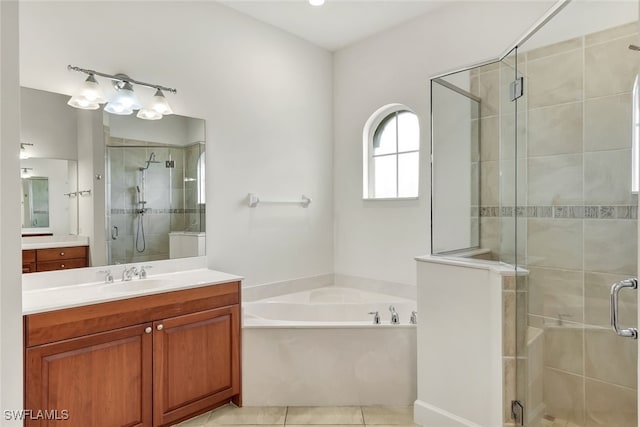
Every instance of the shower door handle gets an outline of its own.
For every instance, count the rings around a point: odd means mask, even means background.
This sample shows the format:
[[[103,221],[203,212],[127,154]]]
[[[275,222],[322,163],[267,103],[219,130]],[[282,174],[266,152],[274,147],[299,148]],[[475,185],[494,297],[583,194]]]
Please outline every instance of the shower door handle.
[[[113,226],[111,232],[111,236],[112,240],[117,240],[119,232],[118,228],[117,226]]]
[[[638,280],[634,278],[623,280],[614,284],[611,289],[611,304],[610,313],[611,325],[614,331],[620,336],[634,339],[638,339],[638,332],[637,328],[620,328],[618,324],[619,317],[618,312],[618,296],[620,291],[625,288],[629,288],[637,290],[638,284]]]

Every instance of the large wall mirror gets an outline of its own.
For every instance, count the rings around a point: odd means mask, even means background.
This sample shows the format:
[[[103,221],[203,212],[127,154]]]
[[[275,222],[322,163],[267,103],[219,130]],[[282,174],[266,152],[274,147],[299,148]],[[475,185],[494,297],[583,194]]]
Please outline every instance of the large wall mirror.
[[[67,105],[68,96],[24,87],[21,91],[21,172],[22,176],[21,207],[23,230],[23,246],[32,236],[53,235],[52,241],[75,235],[86,237],[89,241],[91,266],[131,263],[205,255],[205,120],[176,115],[165,116],[160,120],[149,121],[130,116],[111,115],[100,110],[93,111],[77,110]]]

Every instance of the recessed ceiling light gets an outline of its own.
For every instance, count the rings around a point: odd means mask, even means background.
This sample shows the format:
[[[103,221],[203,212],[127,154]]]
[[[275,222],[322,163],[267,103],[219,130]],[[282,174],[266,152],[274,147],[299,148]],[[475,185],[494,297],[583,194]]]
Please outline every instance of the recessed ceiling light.
[[[320,6],[324,4],[325,2],[325,0],[309,0],[310,5],[315,6]]]

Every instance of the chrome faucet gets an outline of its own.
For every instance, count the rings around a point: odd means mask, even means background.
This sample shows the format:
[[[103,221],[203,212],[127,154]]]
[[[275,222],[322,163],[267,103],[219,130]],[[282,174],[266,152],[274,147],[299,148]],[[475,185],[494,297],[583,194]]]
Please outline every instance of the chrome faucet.
[[[139,274],[139,278],[142,279],[146,279],[147,277],[147,269],[154,268],[151,266],[141,266]]]
[[[389,306],[389,310],[391,313],[391,324],[398,324],[400,323],[399,318],[399,316],[394,306],[390,305],[392,306]]]
[[[410,320],[410,324],[417,324],[417,311],[412,311],[411,313]]]
[[[133,266],[129,268],[125,268],[122,273],[122,281],[131,281],[134,276],[138,276],[138,272],[137,267]]]
[[[110,284],[108,283],[113,283],[114,279],[112,274],[111,273],[110,269],[106,269],[108,270],[102,270],[97,273],[100,273],[105,274],[104,283]]]
[[[367,314],[374,315],[373,322],[375,324],[380,324],[380,316],[378,311],[374,311],[376,312],[370,312]]]

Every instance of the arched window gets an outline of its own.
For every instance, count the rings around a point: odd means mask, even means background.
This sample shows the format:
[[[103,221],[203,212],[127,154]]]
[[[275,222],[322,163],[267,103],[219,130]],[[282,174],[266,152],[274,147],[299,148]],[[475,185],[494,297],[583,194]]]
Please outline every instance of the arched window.
[[[363,137],[364,159],[363,182],[363,198],[368,199],[383,199],[414,198],[418,197],[419,168],[419,156],[420,134],[418,116],[405,106],[398,104],[392,104],[382,108],[372,115],[365,126]]]

